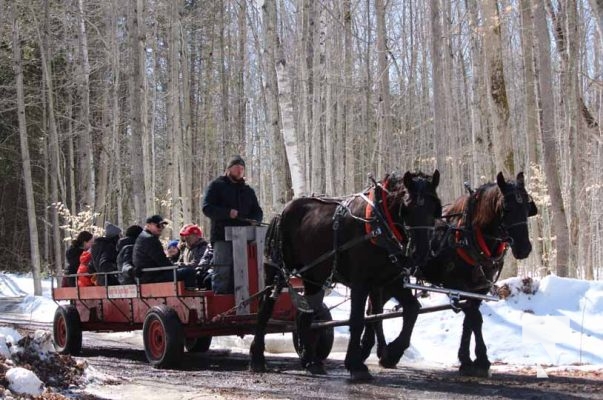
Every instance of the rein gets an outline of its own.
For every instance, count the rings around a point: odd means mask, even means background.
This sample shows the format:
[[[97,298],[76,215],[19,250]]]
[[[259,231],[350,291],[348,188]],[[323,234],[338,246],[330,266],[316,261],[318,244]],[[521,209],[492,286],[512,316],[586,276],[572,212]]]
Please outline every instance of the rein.
[[[484,189],[479,189],[474,192],[470,192],[469,198],[467,206],[460,219],[455,230],[454,238],[457,255],[464,261],[471,266],[481,268],[482,266],[493,267],[497,269],[496,281],[502,269],[504,257],[509,247],[509,243],[508,239],[495,238],[499,243],[493,254],[486,242],[485,237],[480,227],[473,227],[473,216],[476,206],[480,199]],[[509,227],[502,227],[506,229]]]

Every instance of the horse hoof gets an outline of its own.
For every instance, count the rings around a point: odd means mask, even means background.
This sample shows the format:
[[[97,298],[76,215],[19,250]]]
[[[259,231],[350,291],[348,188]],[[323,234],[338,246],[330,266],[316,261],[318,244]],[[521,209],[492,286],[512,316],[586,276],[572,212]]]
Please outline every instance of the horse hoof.
[[[382,368],[391,369],[395,369],[397,364],[397,363],[392,360],[386,358],[382,358],[379,360],[379,364]]]
[[[459,369],[459,374],[462,376],[471,377],[484,378],[488,378],[490,377],[490,373],[489,368],[481,368],[477,366],[473,365],[464,365],[466,366],[461,365]]]
[[[250,362],[249,366],[249,370],[252,372],[257,373],[263,373],[268,371],[267,367],[265,363],[257,362]]]
[[[304,368],[313,375],[327,375],[327,373],[322,363],[316,362],[314,362],[309,364]]]
[[[356,383],[372,381],[373,377],[368,370],[364,371],[364,370],[360,371],[351,371],[350,374],[350,382]]]

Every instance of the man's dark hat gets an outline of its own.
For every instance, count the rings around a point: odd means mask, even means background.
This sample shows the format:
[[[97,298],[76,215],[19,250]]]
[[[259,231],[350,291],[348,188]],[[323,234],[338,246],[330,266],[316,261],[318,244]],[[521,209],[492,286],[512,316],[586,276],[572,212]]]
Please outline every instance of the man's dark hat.
[[[150,217],[149,216],[146,220],[146,223],[150,223],[167,225],[168,223],[169,222],[165,221],[161,215],[154,215]]]
[[[241,156],[239,155],[234,155],[230,160],[227,166],[227,169],[230,168],[235,165],[240,165],[244,167],[245,167],[245,162]]]

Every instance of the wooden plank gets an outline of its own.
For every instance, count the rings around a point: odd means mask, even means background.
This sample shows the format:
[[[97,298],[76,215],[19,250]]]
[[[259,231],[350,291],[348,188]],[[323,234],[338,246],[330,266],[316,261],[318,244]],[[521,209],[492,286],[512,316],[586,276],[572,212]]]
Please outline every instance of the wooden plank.
[[[265,288],[264,269],[264,256],[265,238],[267,230],[267,227],[256,226],[255,229],[255,238],[257,249],[256,255],[258,272],[258,290],[260,291]]]
[[[254,229],[251,227],[232,227],[233,257],[233,267],[235,300],[235,304],[238,304],[249,297],[248,276],[247,240],[250,235],[249,235],[248,231]],[[250,314],[249,304],[247,306],[237,309],[236,314],[241,315]]]

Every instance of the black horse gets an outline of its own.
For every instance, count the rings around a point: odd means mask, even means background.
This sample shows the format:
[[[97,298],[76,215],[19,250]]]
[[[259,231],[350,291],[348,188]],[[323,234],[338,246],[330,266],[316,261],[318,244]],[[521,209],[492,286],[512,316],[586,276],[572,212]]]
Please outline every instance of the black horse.
[[[336,281],[351,287],[350,338],[345,363],[353,381],[366,380],[372,378],[360,355],[360,337],[363,328],[366,299],[370,288],[381,286],[408,272],[408,266],[422,262],[430,252],[430,243],[436,219],[441,216],[441,204],[436,192],[439,181],[439,173],[436,169],[432,176],[408,172],[402,177],[397,174],[389,175],[379,184],[362,193],[339,199],[310,197],[295,199],[288,203],[281,214],[271,222],[266,239],[266,266],[267,284],[274,284],[273,293],[264,294],[260,308],[255,336],[250,348],[250,370],[262,372],[266,370],[264,354],[264,339],[267,323],[272,313],[274,299],[291,275],[301,276],[304,284],[304,297],[313,312],[298,312],[297,332],[301,349],[300,356],[303,367],[314,374],[325,374],[321,358],[316,354],[317,334],[309,328],[315,315],[321,311],[324,289]]]
[[[536,206],[526,191],[523,172],[518,174],[515,181],[505,181],[503,174],[499,172],[496,182],[483,185],[469,195],[461,196],[452,204],[445,207],[443,220],[438,222],[432,245],[433,255],[416,273],[417,278],[445,288],[481,294],[487,294],[500,274],[508,245],[516,259],[524,259],[530,254],[532,247],[529,239],[527,218],[537,214]],[[386,345],[381,323],[368,324],[362,337],[362,355],[364,359],[369,355],[377,336],[377,352],[382,366],[392,368],[397,364],[403,353],[409,346],[412,332],[420,306],[418,300],[404,289],[402,280],[398,280],[380,290],[371,291],[371,313],[382,313],[385,300],[394,297],[403,309],[404,317],[402,332],[394,341]],[[490,364],[482,334],[482,316],[479,308],[482,300],[468,299],[461,308],[465,315],[459,351],[460,373],[465,375],[488,376]],[[475,334],[475,345],[476,361],[470,360],[470,344],[471,334]]]

